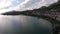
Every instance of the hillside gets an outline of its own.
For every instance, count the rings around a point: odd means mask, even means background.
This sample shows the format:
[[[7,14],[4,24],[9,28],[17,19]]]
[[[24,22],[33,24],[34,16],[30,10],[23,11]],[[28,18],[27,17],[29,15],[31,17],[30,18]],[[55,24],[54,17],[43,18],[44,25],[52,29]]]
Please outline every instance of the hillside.
[[[49,16],[60,21],[60,0],[59,1],[55,3],[50,5],[51,6],[45,7],[47,6],[43,6],[40,8],[31,10],[21,11],[11,11],[4,13],[1,14],[4,15],[21,15],[34,16],[41,16],[42,15]]]

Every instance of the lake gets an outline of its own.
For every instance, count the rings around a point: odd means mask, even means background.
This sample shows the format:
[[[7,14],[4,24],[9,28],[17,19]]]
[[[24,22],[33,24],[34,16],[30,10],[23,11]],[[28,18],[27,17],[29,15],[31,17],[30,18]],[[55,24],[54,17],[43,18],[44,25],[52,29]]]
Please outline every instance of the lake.
[[[52,30],[52,25],[50,21],[40,18],[37,17],[27,16],[22,15],[12,16],[0,15],[0,34],[51,34]]]

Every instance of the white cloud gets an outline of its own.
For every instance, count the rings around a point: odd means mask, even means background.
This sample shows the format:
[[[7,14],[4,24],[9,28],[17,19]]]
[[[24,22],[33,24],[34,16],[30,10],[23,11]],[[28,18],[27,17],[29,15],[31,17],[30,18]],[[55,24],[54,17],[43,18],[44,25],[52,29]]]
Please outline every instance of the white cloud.
[[[18,6],[19,11],[20,9],[23,10],[21,9],[26,9],[26,10],[30,8],[31,6],[32,9],[39,8],[42,6],[47,6],[53,3],[59,1],[57,0],[25,0],[24,2],[19,5]]]
[[[11,5],[13,3],[10,3],[14,0],[2,0],[0,4],[0,9]]]
[[[11,2],[19,3],[19,1],[17,0],[2,0],[0,3],[0,13],[2,13],[13,10],[31,10],[36,8],[40,8],[42,6],[47,6],[53,3],[59,1],[57,0],[26,0],[19,4],[19,5],[12,7],[12,5],[15,5]],[[22,1],[23,0],[21,0],[21,1]]]
[[[1,0],[0,3],[0,13],[3,13],[9,11],[14,9],[10,9],[13,7],[11,7],[12,3],[14,0]]]

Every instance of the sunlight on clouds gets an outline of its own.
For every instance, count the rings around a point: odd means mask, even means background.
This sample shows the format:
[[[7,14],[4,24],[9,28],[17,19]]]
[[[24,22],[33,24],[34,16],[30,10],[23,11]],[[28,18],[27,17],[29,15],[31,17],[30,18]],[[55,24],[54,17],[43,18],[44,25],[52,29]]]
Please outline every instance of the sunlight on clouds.
[[[9,11],[16,10],[16,8],[15,8],[18,4],[18,2],[19,4],[21,0],[0,0],[0,13],[3,13]],[[15,4],[14,5],[14,3],[15,3]],[[16,6],[15,7],[15,5],[16,5]]]
[[[0,13],[3,13],[14,10],[15,8],[10,7],[8,8],[5,7],[5,8],[0,9]]]
[[[42,6],[47,6],[53,3],[59,1],[57,0],[1,0],[0,3],[0,13],[3,13],[8,11],[17,10],[21,11],[22,10],[30,10],[40,8]],[[22,1],[23,1],[23,2],[22,3]],[[14,2],[14,3],[13,4],[13,2]]]
[[[25,8],[25,10],[30,10],[28,8],[32,7],[32,9],[36,9],[41,7],[42,6],[47,6],[53,3],[59,1],[57,0],[25,0],[25,1],[21,3],[21,4],[17,6],[18,8],[16,9],[20,10]]]
[[[0,1],[0,8],[3,8],[11,5],[13,3],[10,3],[14,0],[4,0]]]
[[[5,11],[12,10],[10,8],[13,0],[1,0],[0,3],[0,13],[7,12]]]

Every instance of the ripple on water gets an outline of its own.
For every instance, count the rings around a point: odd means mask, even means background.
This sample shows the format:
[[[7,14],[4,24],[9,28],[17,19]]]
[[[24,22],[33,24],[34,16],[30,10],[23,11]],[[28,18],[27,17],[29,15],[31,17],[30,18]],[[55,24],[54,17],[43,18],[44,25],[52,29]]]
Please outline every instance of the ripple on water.
[[[41,18],[39,20],[37,17],[25,16],[20,15],[16,16],[5,16],[7,15],[3,16],[5,15],[0,15],[0,32],[2,33],[6,33],[7,34],[11,33],[16,34],[14,33],[18,33],[22,34],[20,33],[24,34],[26,33],[30,34],[28,33],[33,34],[38,34],[36,33],[43,34],[50,34],[51,32],[51,23],[50,22],[46,20]]]

